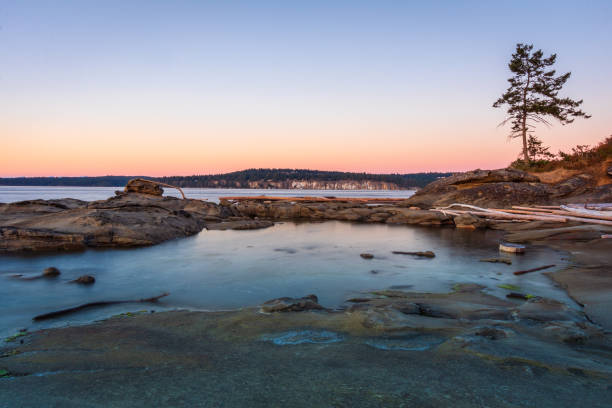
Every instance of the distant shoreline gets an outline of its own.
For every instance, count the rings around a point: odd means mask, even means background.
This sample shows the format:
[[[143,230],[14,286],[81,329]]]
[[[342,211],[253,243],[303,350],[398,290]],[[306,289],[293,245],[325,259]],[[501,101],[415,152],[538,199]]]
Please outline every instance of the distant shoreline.
[[[322,190],[412,190],[418,187],[422,187],[442,177],[446,177],[452,174],[439,172],[400,174],[377,174],[291,169],[250,169],[231,173],[212,175],[174,176],[159,177],[135,176],[47,177],[22,177],[0,178],[0,186],[33,186],[41,187],[50,186],[73,187],[106,187],[125,186],[130,179],[137,178],[144,178],[169,184],[180,187],[205,188],[273,189]]]
[[[377,189],[343,189],[339,188],[335,189],[327,188],[282,188],[270,187],[266,188],[246,187],[181,187],[187,189],[202,189],[225,190],[288,190],[301,191],[299,190],[308,191],[417,191],[421,189],[421,187],[411,187],[399,188],[391,190]],[[17,185],[1,184],[0,182],[0,187],[21,187],[44,188],[54,188],[52,187],[62,188],[115,188],[113,189],[123,190],[124,186],[89,185],[63,185],[59,184],[55,185]]]

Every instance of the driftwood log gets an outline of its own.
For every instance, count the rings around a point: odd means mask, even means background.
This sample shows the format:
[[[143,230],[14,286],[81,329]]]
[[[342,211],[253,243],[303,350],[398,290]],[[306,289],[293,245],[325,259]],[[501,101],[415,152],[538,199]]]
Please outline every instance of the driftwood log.
[[[529,296],[526,295],[526,294],[515,292],[511,292],[506,295],[507,298],[514,298],[524,300],[529,300]]]
[[[483,208],[471,205],[459,203],[454,203],[448,206],[433,209],[430,211],[436,211],[448,215],[470,214],[478,216],[483,216],[488,218],[499,219],[545,221],[559,222],[576,221],[589,224],[608,225],[612,226],[612,216],[602,211],[587,210],[564,206],[559,206],[554,209],[550,208],[545,209],[515,206],[514,209],[499,209]],[[455,207],[461,207],[469,209],[463,210],[452,209]]]
[[[409,255],[423,257],[433,258],[435,257],[435,253],[431,251],[417,251],[413,252],[403,251],[392,251],[393,254],[404,255]]]
[[[545,215],[547,214],[563,216],[571,220],[576,220],[577,217],[583,222],[589,223],[591,220],[608,221],[612,221],[612,214],[606,214],[602,211],[586,210],[590,212],[567,210],[552,210],[534,209],[527,207],[520,207],[516,206],[511,210],[501,210],[509,213],[520,214],[532,214]],[[606,225],[609,223],[605,223],[602,225]]]
[[[33,318],[34,321],[46,320],[70,314],[87,309],[106,306],[111,305],[121,304],[136,303],[152,303],[156,302],[161,298],[169,295],[169,293],[165,293],[154,297],[135,300],[104,301],[94,302],[84,304],[74,307],[51,312],[39,315]]]
[[[527,273],[534,272],[557,266],[554,264],[550,264],[552,265],[547,265],[531,269],[526,270],[522,270],[514,272],[514,275],[522,275]]]
[[[551,215],[549,216],[543,214],[541,215],[528,215],[514,214],[505,212],[482,209],[481,211],[465,210],[449,210],[445,208],[440,209],[433,209],[430,211],[436,211],[445,214],[457,215],[460,214],[469,214],[494,219],[519,220],[538,221],[544,221],[565,222],[568,220],[564,217],[556,216]]]
[[[183,199],[187,199],[183,191],[180,187],[165,183],[157,181],[139,178],[137,178],[133,180],[147,182],[156,184],[164,187],[171,188],[175,189],[179,191]]]

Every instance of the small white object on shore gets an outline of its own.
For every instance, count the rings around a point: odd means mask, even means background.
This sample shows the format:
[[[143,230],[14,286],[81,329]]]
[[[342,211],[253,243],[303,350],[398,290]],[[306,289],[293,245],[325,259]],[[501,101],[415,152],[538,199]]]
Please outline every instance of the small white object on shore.
[[[525,247],[524,245],[508,243],[500,243],[499,246],[499,250],[504,252],[517,253],[524,253],[525,251]]]

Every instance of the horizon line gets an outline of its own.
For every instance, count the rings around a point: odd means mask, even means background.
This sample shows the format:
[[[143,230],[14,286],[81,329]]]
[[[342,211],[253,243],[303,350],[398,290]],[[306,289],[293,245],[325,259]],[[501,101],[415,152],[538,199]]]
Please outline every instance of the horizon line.
[[[430,173],[459,173],[464,171],[455,171],[431,170],[405,173],[397,172],[379,173],[363,171],[351,171],[329,170],[294,168],[265,168],[250,168],[239,170],[230,171],[222,173],[194,174],[182,175],[169,175],[159,176],[128,174],[116,174],[67,176],[63,175],[59,176],[49,175],[23,176],[0,176],[0,178],[6,179],[29,178],[77,178],[88,177],[92,178],[105,177],[149,177],[153,178],[172,177],[187,177],[210,176],[219,176],[253,170],[278,170],[301,171],[313,171],[333,173],[349,173],[356,174],[379,175],[404,175]],[[472,169],[476,171],[480,169]]]

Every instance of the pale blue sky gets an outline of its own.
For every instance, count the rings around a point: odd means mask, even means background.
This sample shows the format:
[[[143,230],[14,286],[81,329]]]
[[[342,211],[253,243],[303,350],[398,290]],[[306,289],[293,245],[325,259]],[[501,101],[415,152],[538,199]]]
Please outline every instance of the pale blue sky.
[[[612,133],[611,101],[612,97],[612,6],[610,1],[442,1],[420,2],[396,1],[260,1],[254,2],[150,1],[0,1],[0,140],[16,161],[0,165],[0,175],[31,174],[204,173],[254,167],[300,167],[368,171],[464,170],[476,167],[503,167],[517,155],[518,144],[505,142],[506,130],[496,128],[504,113],[490,106],[506,87],[507,62],[517,42],[533,43],[545,52],[558,52],[558,70],[573,72],[564,94],[585,100],[584,107],[594,118],[568,126],[542,130],[539,135],[555,150],[579,143],[593,143]],[[40,159],[51,151],[59,157],[57,161]],[[138,151],[143,157],[130,161],[129,151]],[[161,160],[171,163],[159,169],[152,164]],[[105,159],[110,151],[124,151],[111,159]]]

